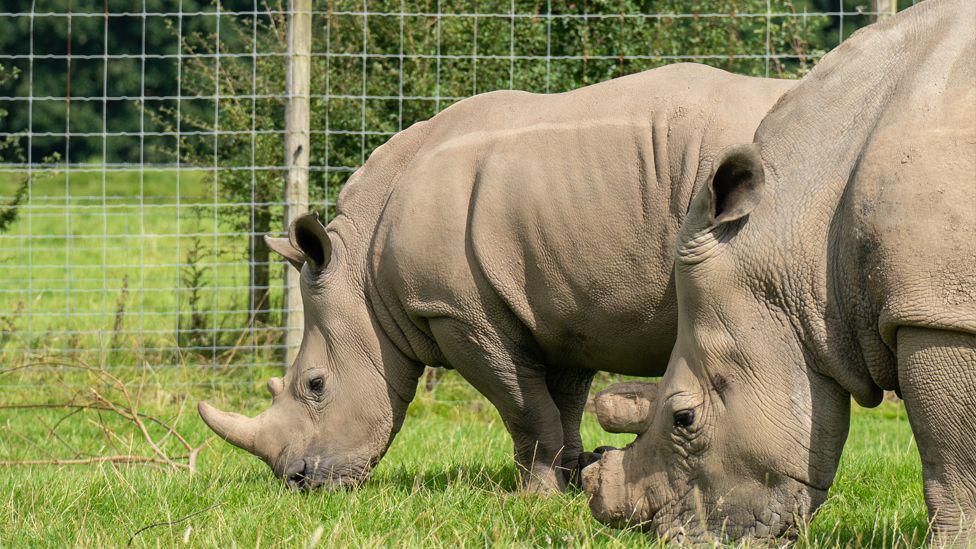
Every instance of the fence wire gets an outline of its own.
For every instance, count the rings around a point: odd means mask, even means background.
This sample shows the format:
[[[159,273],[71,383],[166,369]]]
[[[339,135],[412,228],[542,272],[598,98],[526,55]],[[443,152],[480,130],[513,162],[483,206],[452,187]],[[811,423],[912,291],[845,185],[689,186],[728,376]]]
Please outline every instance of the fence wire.
[[[284,154],[288,5],[277,0],[198,1],[6,0],[0,13],[0,355],[5,366],[55,357],[129,369],[147,365],[279,367],[284,360],[283,262],[269,255],[260,237],[283,232],[285,161]],[[803,75],[818,58],[875,15],[871,4],[841,0],[555,1],[550,0],[440,1],[314,1],[312,12],[310,205],[328,215],[345,179],[388,137],[468,96],[501,88],[554,93],[678,61],[703,62],[745,74],[795,78]],[[229,384],[231,378],[214,374],[209,381]]]

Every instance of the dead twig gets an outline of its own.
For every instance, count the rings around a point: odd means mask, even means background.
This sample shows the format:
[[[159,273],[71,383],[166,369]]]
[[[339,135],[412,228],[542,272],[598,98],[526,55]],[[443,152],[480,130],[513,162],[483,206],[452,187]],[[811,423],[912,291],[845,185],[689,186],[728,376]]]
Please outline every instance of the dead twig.
[[[74,455],[71,459],[52,457],[48,459],[0,461],[0,466],[7,467],[17,465],[71,465],[105,463],[146,463],[194,472],[198,453],[206,444],[194,447],[168,422],[139,410],[147,372],[143,370],[134,393],[126,383],[103,368],[57,361],[44,361],[0,371],[0,375],[35,366],[48,366],[55,365],[77,369],[91,373],[101,382],[88,387],[88,392],[70,391],[73,395],[67,402],[10,404],[0,405],[0,410],[64,409],[71,411],[58,420],[53,427],[40,420],[51,437],[70,449]],[[84,455],[59,436],[56,429],[65,419],[84,411],[94,411],[99,421],[91,422],[105,434],[111,447],[119,442],[118,455],[102,456]],[[109,412],[132,424],[149,447],[153,455],[147,456],[125,453],[132,449],[132,439],[125,441],[106,424],[102,416],[104,412]],[[187,451],[185,455],[174,457],[164,450],[163,443],[171,436]],[[150,423],[165,431],[160,438],[154,437]],[[22,437],[8,428],[14,435]],[[119,398],[109,398],[110,394]],[[38,445],[33,441],[28,441],[33,445]]]
[[[143,532],[150,529],[162,526],[171,526],[185,521],[193,517],[209,511],[221,505],[221,502],[217,502],[208,507],[194,512],[173,521],[167,521],[150,524],[143,527],[134,532],[127,542],[126,546],[131,546],[134,539]]]
[[[97,427],[104,436],[108,445],[121,453],[127,453],[131,450],[132,444],[131,440],[127,442],[124,440],[110,428],[106,424],[101,410],[97,410],[95,414],[97,421],[88,418],[87,422]]]
[[[58,434],[55,427],[60,424],[65,418],[75,414],[77,410],[71,412],[57,421],[54,427],[50,426],[40,415],[35,414],[35,419],[46,429],[50,436],[59,442],[74,454],[75,459],[81,456],[84,455],[71,445]]]
[[[36,403],[24,404],[0,405],[0,409],[19,409],[58,408],[79,410],[89,409],[93,410],[114,411],[110,407],[96,404],[79,404],[68,402],[63,403]],[[154,416],[142,412],[138,412],[138,416],[144,420],[152,422],[166,430],[168,434],[172,434],[181,444],[189,449],[193,447],[170,425]]]
[[[127,419],[133,422],[141,433],[150,447],[157,456],[168,464],[175,468],[184,467],[184,465],[173,462],[159,446],[155,442],[144,424],[139,417],[137,412],[133,409],[127,411],[122,409],[106,399],[95,389],[91,388],[91,392],[96,401],[104,403],[110,410]],[[125,394],[126,398],[131,401],[130,396],[126,390]]]
[[[97,456],[88,458],[74,459],[53,459],[31,460],[8,460],[0,461],[0,467],[9,467],[25,465],[87,465],[99,463],[152,463],[169,465],[169,462],[157,458],[133,455],[114,455],[110,456]]]

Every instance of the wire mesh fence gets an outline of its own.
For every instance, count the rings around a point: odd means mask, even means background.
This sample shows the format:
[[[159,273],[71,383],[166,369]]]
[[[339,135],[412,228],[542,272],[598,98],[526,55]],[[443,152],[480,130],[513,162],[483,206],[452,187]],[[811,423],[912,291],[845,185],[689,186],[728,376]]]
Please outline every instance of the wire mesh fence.
[[[284,362],[285,334],[284,263],[270,256],[261,235],[284,231],[286,156],[284,151],[290,5],[280,0],[138,0],[6,0],[0,13],[0,349],[5,365],[46,357],[88,361],[119,368],[145,365],[278,366]],[[309,203],[327,216],[345,179],[388,137],[468,96],[501,88],[554,93],[678,61],[701,62],[755,76],[799,78],[828,50],[876,16],[875,5],[841,0],[726,0],[610,1],[494,0],[446,1],[318,0],[311,7]]]

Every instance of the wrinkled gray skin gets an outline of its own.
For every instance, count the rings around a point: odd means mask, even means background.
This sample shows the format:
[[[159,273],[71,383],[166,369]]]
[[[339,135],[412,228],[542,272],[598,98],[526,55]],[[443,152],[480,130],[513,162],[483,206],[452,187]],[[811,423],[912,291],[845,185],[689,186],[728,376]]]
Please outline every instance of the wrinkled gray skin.
[[[581,451],[579,424],[592,375],[597,370],[648,375],[663,374],[676,334],[677,309],[672,277],[674,243],[694,190],[704,184],[712,157],[729,144],[749,139],[766,111],[794,82],[742,77],[700,65],[678,64],[551,96],[501,90],[467,99],[391,138],[352,176],[339,198],[336,218],[324,228],[314,215],[303,216],[290,229],[290,239],[270,239],[268,243],[300,269],[306,321],[302,347],[285,377],[268,383],[275,400],[270,409],[253,419],[221,412],[201,402],[200,415],[220,436],[264,459],[278,476],[299,487],[359,483],[382,456],[400,427],[425,364],[455,369],[495,405],[515,443],[515,457],[530,491],[562,489]]]
[[[606,452],[598,463],[582,470],[595,517],[613,525],[635,524],[673,540],[697,541],[790,535],[822,503],[833,480],[848,430],[851,397],[864,406],[877,406],[885,388],[902,394],[922,460],[925,493],[936,543],[972,544],[976,503],[976,221],[976,2],[930,0],[859,32],[831,53],[771,110],[756,132],[754,143],[726,150],[709,183],[697,194],[679,235],[676,264],[679,323],[677,340],[666,374],[658,386],[624,387],[619,398],[632,401],[636,392],[654,405],[612,407],[604,419],[642,433],[627,450]]]

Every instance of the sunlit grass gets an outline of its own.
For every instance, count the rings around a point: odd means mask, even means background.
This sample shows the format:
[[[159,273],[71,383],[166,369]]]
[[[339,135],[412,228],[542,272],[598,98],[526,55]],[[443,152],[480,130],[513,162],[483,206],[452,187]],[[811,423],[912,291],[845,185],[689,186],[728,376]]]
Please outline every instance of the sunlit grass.
[[[496,544],[645,546],[651,541],[640,533],[607,529],[590,517],[584,494],[575,490],[563,495],[540,497],[519,494],[508,435],[490,404],[453,373],[446,374],[431,393],[421,388],[403,429],[371,479],[357,491],[303,494],[287,491],[263,463],[215,438],[200,454],[196,475],[141,466],[21,467],[6,469],[0,477],[0,545],[109,546],[124,544],[140,527],[206,510],[174,526],[160,526],[139,533],[136,545],[174,545],[186,537],[195,545],[218,546],[303,545],[317,538],[322,545],[479,545]],[[801,537],[800,546],[867,545],[871,546],[918,545],[924,541],[926,521],[918,459],[902,405],[887,402],[873,411],[855,407],[851,433],[837,480],[824,507]],[[194,445],[212,437],[192,408],[203,397],[231,409],[253,414],[269,403],[260,380],[274,372],[231,369],[200,374],[197,370],[167,369],[145,376],[142,400],[145,410],[175,422]],[[71,454],[65,445],[52,439],[47,429],[64,411],[4,411],[0,411],[0,460]],[[55,401],[66,396],[57,381],[64,374],[56,370],[18,374],[17,386],[6,393],[7,402]],[[58,427],[59,436],[78,451],[105,452],[108,444],[96,424],[72,416]],[[582,427],[586,446],[627,443],[628,436],[605,434],[588,414]],[[26,382],[49,376],[50,390],[32,391]],[[209,382],[243,381],[241,385]]]
[[[36,350],[42,354],[61,353],[73,359],[102,360],[104,349],[126,350],[136,341],[144,355],[170,364],[193,357],[177,357],[176,333],[182,318],[193,310],[202,311],[206,329],[213,331],[220,355],[239,338],[236,331],[249,325],[252,308],[276,310],[280,303],[283,262],[275,262],[271,269],[269,298],[265,304],[249,303],[250,261],[248,246],[250,235],[230,221],[247,218],[250,206],[227,199],[215,187],[212,171],[148,168],[122,171],[34,172],[30,192],[19,208],[18,218],[0,237],[0,349]],[[0,200],[12,195],[25,174],[0,172]],[[277,338],[276,324],[254,333],[258,343]],[[271,354],[240,352],[236,357],[268,363]],[[200,362],[222,362],[201,349]],[[126,352],[110,359],[117,365],[125,365]],[[195,289],[187,282],[190,271],[198,277]],[[197,303],[191,303],[191,292],[196,291]]]

